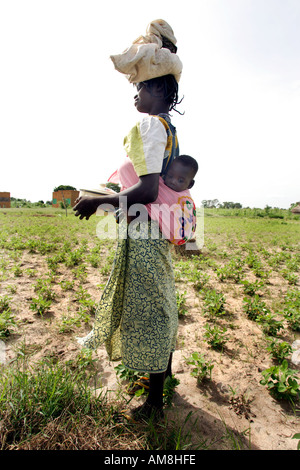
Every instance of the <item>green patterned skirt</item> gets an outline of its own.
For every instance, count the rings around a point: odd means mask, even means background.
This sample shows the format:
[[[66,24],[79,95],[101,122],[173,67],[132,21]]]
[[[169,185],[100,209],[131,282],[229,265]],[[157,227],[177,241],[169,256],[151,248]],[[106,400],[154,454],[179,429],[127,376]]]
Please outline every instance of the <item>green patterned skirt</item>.
[[[175,350],[178,322],[178,317],[173,269],[169,242],[163,238],[151,240],[150,229],[150,222],[140,223],[139,239],[129,237],[119,238],[111,274],[103,293],[96,312],[94,325],[92,331],[84,338],[79,339],[80,344],[91,349],[97,349],[101,344],[105,344],[110,360],[122,360],[123,364],[130,369],[142,372],[157,373],[167,370],[170,353]],[[126,236],[128,228],[126,224]]]

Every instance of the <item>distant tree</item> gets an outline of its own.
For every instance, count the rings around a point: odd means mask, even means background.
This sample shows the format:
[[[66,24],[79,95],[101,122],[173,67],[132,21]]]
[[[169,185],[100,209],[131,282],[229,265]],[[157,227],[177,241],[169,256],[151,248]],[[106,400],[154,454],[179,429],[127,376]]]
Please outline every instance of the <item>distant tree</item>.
[[[266,205],[264,209],[267,214],[269,213],[272,208],[271,206],[267,205]]]
[[[290,210],[299,205],[300,205],[300,201],[293,203],[290,205],[289,211]]]
[[[59,186],[54,188],[53,190],[54,192],[62,190],[76,190],[76,188],[72,186],[66,185],[61,185]]]
[[[212,200],[202,200],[202,204],[204,207],[205,208],[216,208],[219,204],[219,203],[218,199],[214,199]]]
[[[215,199],[211,200],[202,200],[202,204],[204,207],[205,208],[216,208],[235,209],[240,209],[242,208],[242,204],[241,203],[231,202],[226,201],[222,203],[219,202],[218,199]]]
[[[46,207],[45,203],[43,202],[45,201],[40,200],[40,201],[32,203],[33,207]]]
[[[11,202],[12,207],[31,207],[32,205],[31,201],[24,199],[11,197]]]
[[[231,209],[238,209],[242,208],[242,204],[238,203],[230,202],[226,201],[219,205],[220,208]]]
[[[222,208],[226,208],[225,209],[231,208],[231,204],[233,203],[226,201],[220,204],[221,209]]]

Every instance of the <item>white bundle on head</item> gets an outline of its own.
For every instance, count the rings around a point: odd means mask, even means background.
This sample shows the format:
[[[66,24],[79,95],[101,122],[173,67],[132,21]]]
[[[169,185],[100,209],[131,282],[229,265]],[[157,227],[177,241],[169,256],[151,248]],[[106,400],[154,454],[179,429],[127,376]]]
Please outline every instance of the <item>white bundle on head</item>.
[[[176,53],[177,49],[175,45],[177,42],[172,29],[168,23],[160,19],[151,22],[147,28],[145,36],[141,36],[134,41],[132,45],[121,54],[110,56],[116,69],[127,76],[130,83],[137,83],[169,74],[173,74],[178,83],[182,72],[182,63]]]

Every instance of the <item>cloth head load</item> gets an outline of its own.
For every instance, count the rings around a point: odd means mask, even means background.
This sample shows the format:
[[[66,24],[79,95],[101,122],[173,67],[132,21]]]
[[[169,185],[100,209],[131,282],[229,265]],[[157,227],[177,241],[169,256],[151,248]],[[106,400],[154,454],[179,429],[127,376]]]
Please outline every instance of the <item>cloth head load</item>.
[[[110,57],[113,62],[116,69],[127,76],[130,83],[137,83],[170,74],[174,75],[175,79],[179,82],[182,71],[182,63],[177,55],[176,40],[172,29],[168,23],[161,19],[150,22],[147,28],[145,36],[139,36],[133,43],[133,44],[122,53],[117,55],[111,55]]]

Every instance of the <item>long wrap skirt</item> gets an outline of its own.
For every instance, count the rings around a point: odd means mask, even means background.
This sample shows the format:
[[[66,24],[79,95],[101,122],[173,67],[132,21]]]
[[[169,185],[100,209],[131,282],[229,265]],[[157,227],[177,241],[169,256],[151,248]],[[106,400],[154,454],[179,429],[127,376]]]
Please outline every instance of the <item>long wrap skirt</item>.
[[[164,372],[167,368],[170,354],[175,349],[178,323],[178,317],[173,269],[169,241],[162,238],[151,239],[151,222],[141,222],[137,238],[128,235],[128,228],[127,223],[118,229],[124,233],[119,238],[111,274],[104,290],[95,315],[95,321],[92,331],[84,338],[79,339],[80,344],[93,350],[104,343],[110,360],[121,360],[126,367],[136,371],[154,373]]]

